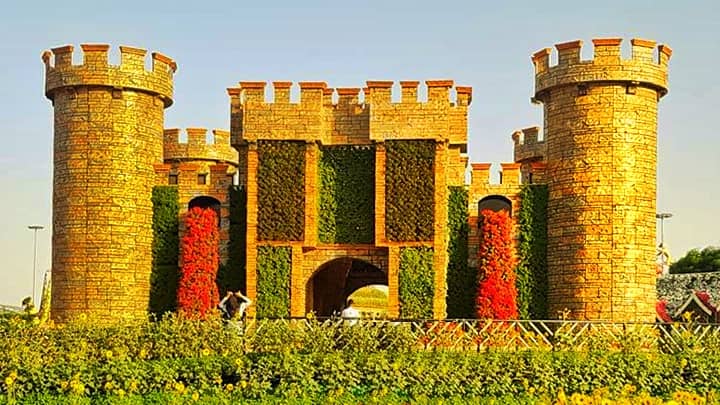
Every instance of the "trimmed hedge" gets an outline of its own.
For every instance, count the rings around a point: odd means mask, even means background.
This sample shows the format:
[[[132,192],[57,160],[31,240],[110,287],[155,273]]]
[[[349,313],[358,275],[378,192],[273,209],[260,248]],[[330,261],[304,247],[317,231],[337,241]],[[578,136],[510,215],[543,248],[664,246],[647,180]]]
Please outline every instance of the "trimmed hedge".
[[[259,241],[298,241],[303,239],[304,223],[305,188],[305,143],[293,141],[259,141],[258,146],[258,154],[259,158],[257,178],[258,196],[257,236]]]
[[[179,267],[178,263],[179,253],[179,200],[177,186],[154,186],[152,192],[153,216],[152,224],[153,232],[153,241],[152,248],[153,262],[150,280],[150,290],[149,311],[156,315],[176,310],[177,300],[176,295],[179,277]]]
[[[391,241],[428,241],[433,239],[434,211],[434,170],[435,142],[423,140],[395,140],[385,142],[386,152],[386,166],[385,175],[386,189],[385,193],[386,203],[386,238]]]
[[[464,319],[475,318],[474,306],[475,293],[477,288],[477,272],[468,265],[468,238],[469,232],[468,215],[468,193],[465,187],[453,186],[449,188],[448,211],[448,230],[449,234],[448,255],[448,266],[447,275],[448,291],[446,299],[448,318],[455,319]]]
[[[246,269],[245,265],[246,233],[247,193],[245,188],[241,186],[231,186],[228,191],[229,195],[229,228],[228,257],[227,262],[221,265],[218,270],[217,282],[220,296],[224,296],[227,291],[236,291],[241,290],[246,293]]]
[[[319,195],[319,240],[324,243],[372,243],[374,239],[374,215],[375,193],[374,183],[375,167],[375,159],[374,146],[328,146],[322,147],[319,163],[320,190]]]
[[[257,317],[262,318],[273,318],[288,317],[290,313],[290,282],[291,264],[292,256],[290,247],[264,246],[259,246],[257,256]]]
[[[405,247],[400,249],[399,289],[400,309],[400,318],[419,319],[433,319],[434,276],[433,267],[433,250],[429,247]]]
[[[518,293],[518,308],[521,319],[548,319],[547,293],[548,289],[547,272],[547,212],[548,190],[546,185],[531,184],[522,186],[520,194],[520,209],[518,213],[519,229],[518,255],[519,261],[516,272],[517,276],[516,282]]]

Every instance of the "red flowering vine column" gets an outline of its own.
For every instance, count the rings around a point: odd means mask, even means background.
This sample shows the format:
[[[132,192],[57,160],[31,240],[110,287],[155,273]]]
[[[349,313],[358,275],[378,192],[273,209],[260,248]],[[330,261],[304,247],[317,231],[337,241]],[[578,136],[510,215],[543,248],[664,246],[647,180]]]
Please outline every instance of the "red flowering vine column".
[[[478,318],[487,319],[518,319],[516,279],[515,269],[516,265],[516,258],[514,252],[514,243],[512,235],[512,220],[508,212],[504,210],[497,212],[490,210],[482,210],[481,215],[482,219],[481,236],[479,252],[478,287],[476,302],[476,314]]]
[[[188,211],[185,221],[185,234],[181,241],[181,253],[180,262],[181,272],[177,295],[179,311],[187,315],[203,317],[218,304],[218,291],[216,283],[216,278],[219,261],[219,239],[217,215],[213,209],[207,208],[194,207]]]

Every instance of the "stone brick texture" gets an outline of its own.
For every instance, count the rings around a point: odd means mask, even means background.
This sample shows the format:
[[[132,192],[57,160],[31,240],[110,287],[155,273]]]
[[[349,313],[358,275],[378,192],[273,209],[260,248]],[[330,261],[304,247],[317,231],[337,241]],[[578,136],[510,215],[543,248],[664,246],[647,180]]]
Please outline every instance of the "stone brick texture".
[[[513,132],[514,163],[503,163],[500,183],[490,183],[490,163],[472,163],[472,181],[467,185],[467,114],[473,90],[448,80],[415,81],[368,81],[363,88],[329,88],[325,82],[299,82],[299,101],[291,101],[292,82],[272,82],[272,99],[266,99],[266,82],[242,82],[230,89],[231,131],[213,130],[214,142],[206,143],[207,129],[187,128],[187,142],[178,141],[179,129],[163,130],[164,109],[172,104],[174,60],[153,52],[151,70],[145,68],[145,49],[120,46],[121,64],[108,64],[108,45],[83,45],[83,63],[72,65],[73,46],[55,48],[42,54],[46,70],[45,94],[54,105],[53,276],[52,317],[59,322],[83,314],[102,320],[145,317],[148,303],[152,232],[151,188],[177,178],[182,214],[193,197],[210,196],[221,202],[221,239],[228,241],[228,189],[235,175],[247,191],[246,291],[251,300],[257,297],[257,245],[291,246],[291,315],[302,316],[313,305],[306,286],[321,265],[342,257],[358,258],[376,266],[388,274],[388,315],[399,316],[398,279],[400,247],[426,246],[434,249],[433,317],[445,318],[447,251],[447,186],[467,186],[469,195],[469,265],[476,267],[479,238],[478,203],[487,196],[502,196],[511,202],[513,218],[518,219],[520,187],[527,182],[549,184],[548,231],[549,300],[551,316],[569,309],[570,318],[621,321],[653,321],[655,317],[655,233],[657,101],[667,92],[667,68],[672,49],[649,40],[631,40],[632,57],[622,59],[619,38],[594,39],[594,58],[580,61],[581,41],[556,44],[558,64],[550,67],[550,48],[535,52],[535,101],[544,104],[543,140],[539,140],[539,126]],[[317,240],[319,145],[368,145],[375,145],[375,235],[373,244],[322,244]],[[419,242],[389,242],[385,235],[385,140],[433,140],[436,145],[434,175],[434,240]],[[258,140],[293,140],[306,142],[304,239],[295,242],[257,241],[257,212]],[[208,175],[206,184],[198,184],[200,174]],[[220,255],[227,257],[225,241]],[[393,101],[394,87],[401,91]]]
[[[212,197],[220,203],[220,225],[219,230],[220,262],[225,263],[228,257],[229,229],[229,187],[235,183],[234,177],[239,165],[238,158],[238,152],[230,144],[230,135],[229,131],[217,129],[212,130],[211,136],[206,128],[185,128],[186,140],[181,143],[180,139],[181,129],[173,128],[163,130],[163,156],[164,164],[156,167],[156,185],[169,185],[170,176],[176,176],[179,200],[180,238],[184,235],[184,220],[190,202],[196,197]],[[201,185],[199,178],[202,174],[205,178],[205,183]]]
[[[553,315],[569,309],[571,318],[620,321],[653,321],[655,317],[655,247],[657,102],[667,91],[667,65],[670,49],[662,45],[655,56],[655,42],[632,39],[632,59],[621,59],[619,38],[594,39],[594,59],[587,61],[580,61],[581,41],[557,44],[558,65],[549,67],[549,48],[533,54],[536,76],[535,99],[544,104],[546,161],[546,179],[549,188],[548,229],[549,314]]]
[[[250,299],[256,297],[256,252],[259,243],[291,246],[293,250],[291,301],[291,315],[302,316],[308,309],[306,286],[316,270],[326,262],[343,255],[361,259],[377,266],[389,275],[389,314],[396,317],[399,313],[398,287],[399,249],[403,246],[428,246],[434,249],[435,287],[433,310],[435,318],[444,318],[446,311],[445,305],[447,254],[447,186],[464,184],[467,161],[467,109],[471,100],[471,87],[455,86],[452,80],[426,81],[427,100],[418,100],[419,81],[400,81],[400,102],[392,102],[392,81],[368,81],[365,88],[328,88],[325,82],[299,82],[300,100],[294,104],[290,99],[291,82],[273,82],[273,100],[265,100],[266,82],[240,82],[239,87],[228,89],[231,100],[231,142],[240,152],[240,174],[247,180],[248,196],[247,288]],[[319,145],[359,145],[374,144],[376,149],[375,213],[385,213],[385,169],[386,157],[384,141],[389,139],[434,140],[436,144],[434,176],[435,187],[434,226],[435,238],[431,241],[412,243],[389,242],[386,237],[384,214],[375,214],[375,242],[370,245],[329,245],[318,242],[317,230]],[[305,191],[306,195],[304,240],[299,242],[257,241],[257,192],[255,183],[257,178],[257,144],[258,140],[301,140],[306,142]]]
[[[84,58],[82,65],[72,65],[73,46],[56,48],[43,54],[46,70],[45,94],[54,105],[54,150],[52,268],[53,275],[52,316],[56,321],[64,321],[81,314],[101,320],[124,318],[145,318],[147,313],[152,255],[152,214],[151,193],[156,177],[153,165],[162,163],[163,110],[172,103],[172,76],[176,68],[174,62],[161,54],[153,54],[153,71],[145,71],[145,50],[121,46],[121,64],[115,67],[108,64],[108,45],[82,45]]]

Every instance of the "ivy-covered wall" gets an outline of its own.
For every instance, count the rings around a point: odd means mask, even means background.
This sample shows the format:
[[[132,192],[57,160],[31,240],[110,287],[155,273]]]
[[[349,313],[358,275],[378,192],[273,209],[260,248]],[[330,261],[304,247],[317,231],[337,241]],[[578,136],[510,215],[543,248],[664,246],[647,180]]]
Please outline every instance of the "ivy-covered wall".
[[[519,237],[518,253],[519,261],[516,272],[517,278],[516,282],[518,294],[518,311],[521,319],[548,319],[547,294],[548,287],[547,274],[547,211],[548,191],[546,185],[534,184],[523,185],[520,194],[520,209],[518,213]]]
[[[448,211],[448,231],[449,235],[448,254],[448,266],[447,277],[448,289],[446,301],[448,318],[464,319],[475,318],[475,305],[474,300],[477,287],[477,277],[476,270],[468,267],[468,236],[469,232],[468,215],[468,193],[465,187],[453,186],[449,188]]]
[[[386,168],[385,175],[386,189],[385,193],[386,203],[386,238],[391,241],[428,241],[433,239],[434,205],[434,166],[435,142],[424,140],[395,140],[385,142],[386,152]]]
[[[241,186],[232,186],[228,188],[229,198],[229,228],[228,257],[227,262],[221,265],[218,270],[217,285],[222,297],[228,290],[235,291],[242,290],[245,294],[246,274],[245,263],[246,231],[247,193],[245,188]]]
[[[320,190],[319,195],[319,240],[324,243],[372,243],[374,239],[374,216],[375,190],[374,185],[375,155],[373,146],[328,146],[322,147],[319,163]]]
[[[290,308],[290,277],[292,261],[291,247],[265,246],[259,246],[257,254],[257,316],[260,318],[267,318],[288,317]]]
[[[433,271],[433,250],[429,247],[405,247],[400,249],[399,288],[400,314],[401,318],[418,319],[429,319],[433,317],[434,276]]]
[[[305,183],[304,173],[305,161],[305,143],[293,141],[259,141],[258,146],[258,157],[259,161],[257,175],[258,197],[258,217],[257,234],[258,240],[289,241],[295,241],[302,240],[304,227]]]
[[[175,311],[177,302],[176,295],[179,277],[179,267],[178,263],[179,251],[179,200],[177,186],[155,186],[152,191],[153,217],[152,223],[153,231],[153,241],[152,248],[153,260],[150,286],[149,312],[159,315],[165,312]]]

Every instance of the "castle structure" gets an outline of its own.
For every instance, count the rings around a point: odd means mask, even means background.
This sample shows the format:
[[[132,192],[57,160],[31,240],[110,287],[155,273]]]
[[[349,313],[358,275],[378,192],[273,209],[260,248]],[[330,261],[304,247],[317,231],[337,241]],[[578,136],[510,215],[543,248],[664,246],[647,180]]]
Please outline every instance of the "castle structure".
[[[82,45],[84,62],[73,66],[71,45],[43,53],[46,70],[46,93],[55,109],[53,221],[53,278],[52,317],[62,321],[84,312],[108,319],[146,316],[152,259],[152,186],[177,184],[181,213],[194,206],[212,207],[220,214],[221,258],[228,257],[229,187],[237,184],[245,191],[245,285],[247,295],[262,307],[269,276],[267,252],[284,248],[287,273],[278,290],[287,298],[287,316],[303,316],[310,311],[329,316],[353,291],[368,284],[388,285],[388,316],[404,316],[411,304],[403,301],[402,283],[407,281],[406,251],[430,253],[430,266],[424,270],[431,317],[439,319],[447,316],[449,227],[448,202],[451,187],[467,190],[469,266],[476,266],[481,208],[508,209],[516,219],[524,184],[547,184],[549,191],[547,252],[550,314],[567,309],[573,319],[654,320],[655,296],[654,240],[655,232],[657,100],[667,92],[667,64],[672,51],[647,40],[632,39],[632,58],[620,57],[620,39],[594,39],[595,55],[591,61],[580,60],[580,41],[558,44],[558,65],[549,66],[550,48],[534,53],[536,88],[534,100],[544,105],[544,140],[536,126],[513,133],[515,162],[503,164],[500,184],[490,183],[490,163],[467,163],[467,116],[473,89],[444,80],[418,81],[400,81],[398,101],[393,101],[393,81],[368,81],[364,88],[330,88],[325,82],[299,82],[300,101],[291,101],[292,82],[272,82],[272,99],[266,99],[266,82],[243,82],[227,90],[230,97],[230,132],[215,130],[210,141],[205,129],[187,128],[187,141],[179,141],[180,129],[164,129],[163,110],[172,104],[172,76],[177,67],[170,58],[154,52],[152,70],[145,70],[145,50],[121,46],[121,64],[108,65],[108,45]],[[337,208],[337,187],[350,184],[371,190],[355,212]],[[350,173],[338,158],[347,153],[369,157],[364,166]],[[423,189],[407,189],[406,184],[425,184]],[[469,168],[472,181],[465,184]]]

